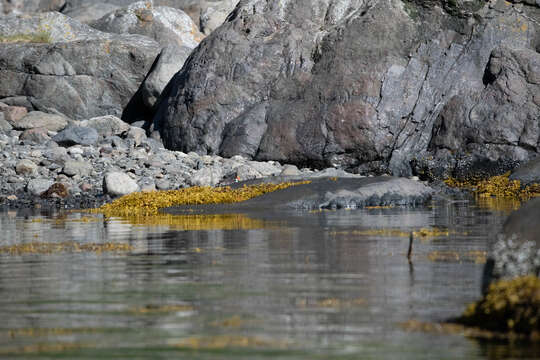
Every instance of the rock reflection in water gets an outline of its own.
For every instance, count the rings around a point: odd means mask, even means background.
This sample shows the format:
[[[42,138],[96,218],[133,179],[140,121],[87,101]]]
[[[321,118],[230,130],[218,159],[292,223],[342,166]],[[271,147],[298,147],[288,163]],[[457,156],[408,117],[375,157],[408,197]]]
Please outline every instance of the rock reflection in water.
[[[534,355],[525,348],[491,348],[461,336],[407,332],[397,325],[411,319],[439,321],[462,312],[466,305],[479,296],[481,265],[472,260],[458,261],[430,261],[429,253],[479,254],[485,251],[504,218],[504,213],[457,202],[436,204],[429,208],[413,209],[383,208],[349,211],[262,213],[172,217],[168,215],[151,218],[112,218],[76,213],[5,213],[0,215],[0,247],[35,242],[94,244],[116,243],[129,245],[129,252],[95,252],[89,251],[37,254],[0,254],[0,355],[16,358],[33,348],[33,356],[45,358],[54,353],[73,358],[92,358],[178,356],[190,352],[189,358],[221,359],[240,357],[258,358],[270,353],[286,359],[327,357],[406,358],[503,358],[495,354],[511,354],[518,359]],[[411,267],[405,258],[409,238],[400,235],[422,229],[438,229],[434,236],[415,243]]]

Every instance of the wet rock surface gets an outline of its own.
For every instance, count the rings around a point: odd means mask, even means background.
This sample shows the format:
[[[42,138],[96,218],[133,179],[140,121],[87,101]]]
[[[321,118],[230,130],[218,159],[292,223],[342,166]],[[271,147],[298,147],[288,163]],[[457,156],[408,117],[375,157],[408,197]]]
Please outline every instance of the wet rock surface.
[[[411,206],[422,205],[431,199],[434,192],[431,188],[417,181],[403,178],[385,177],[358,177],[338,178],[320,177],[315,174],[300,176],[280,176],[264,178],[236,184],[232,188],[247,185],[252,185],[262,183],[278,184],[283,183],[295,183],[308,181],[308,183],[290,187],[263,195],[243,202],[230,204],[183,206],[171,207],[164,211],[175,214],[194,213],[219,213],[235,211],[256,212],[269,212],[286,209],[309,210],[336,209],[348,209],[361,208],[369,206]]]

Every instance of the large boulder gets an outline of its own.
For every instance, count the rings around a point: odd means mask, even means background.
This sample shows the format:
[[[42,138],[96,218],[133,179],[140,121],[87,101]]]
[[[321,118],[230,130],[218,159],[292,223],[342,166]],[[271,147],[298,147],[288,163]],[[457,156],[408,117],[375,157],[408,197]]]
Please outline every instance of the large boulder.
[[[122,35],[100,32],[58,13],[53,12],[29,16],[11,16],[4,18],[0,25],[0,36],[8,40],[0,43],[0,99],[7,104],[23,104],[32,109],[47,112],[59,112],[70,118],[78,120],[104,115],[113,115],[120,116],[144,79],[160,50],[159,44],[151,39],[137,35]]]
[[[204,36],[199,32],[197,27],[188,15],[181,10],[169,7],[154,7],[151,1],[140,1],[121,9],[116,10],[91,23],[91,26],[101,31],[120,34],[138,34],[147,36],[154,39],[163,46],[174,44],[191,48],[195,48]]]
[[[540,157],[538,157],[520,166],[513,171],[509,178],[512,180],[519,180],[522,185],[527,185],[540,184]]]
[[[444,122],[439,119],[451,110],[452,99],[472,97],[486,92],[488,65],[495,49],[518,49],[519,54],[532,52],[540,16],[536,9],[499,1],[442,1],[358,0],[324,1],[298,0],[283,2],[254,0],[241,2],[222,25],[203,41],[163,93],[154,122],[168,148],[205,154],[240,155],[259,160],[276,160],[291,163],[341,167],[363,172],[388,172],[397,175],[410,175],[421,170],[438,150],[455,160],[455,155],[437,140],[437,132]],[[516,144],[517,151],[503,157],[525,159],[534,151],[528,141]],[[474,141],[484,147],[491,141],[478,132]],[[532,96],[522,101],[532,107]],[[429,168],[435,168],[437,164],[428,163]]]
[[[518,210],[512,213],[505,222],[502,232],[490,251],[489,259],[484,270],[483,288],[486,290],[490,282],[494,279],[508,279],[520,276],[533,275],[540,276],[540,227],[537,225],[540,218],[540,198],[528,202]]]
[[[190,16],[195,24],[199,27],[199,23],[203,13],[206,19],[200,22],[206,21],[207,25],[204,25],[207,29],[214,24],[219,24],[219,20],[213,18],[222,17],[221,13],[223,13],[230,5],[221,6],[220,3],[231,3],[231,0],[219,0],[215,1],[197,0],[152,0],[154,6],[164,6],[179,9],[183,11]],[[98,19],[93,12],[97,11],[104,15],[103,9],[107,7],[109,8],[113,6],[120,7],[124,7],[141,0],[111,0],[107,1],[101,0],[65,0],[65,5],[62,9],[63,12],[70,16],[74,14],[79,19],[83,20],[91,18]],[[212,10],[207,11],[208,7]]]
[[[138,34],[150,37],[160,43],[163,49],[142,86],[139,98],[150,111],[156,103],[159,96],[174,74],[180,70],[191,52],[199,43],[204,36],[198,30],[196,25],[188,15],[181,10],[169,7],[154,7],[151,1],[140,1],[118,10],[114,11],[98,20],[91,23],[93,27],[103,31],[121,34]],[[126,117],[132,117],[130,113],[126,113]]]
[[[431,146],[436,158],[444,157],[449,152],[453,153],[453,161],[443,161],[441,165],[445,168],[455,168],[454,172],[458,177],[471,176],[471,171],[489,172],[485,175],[504,172],[536,156],[540,150],[540,55],[534,50],[523,48],[514,49],[512,43],[496,48],[492,51],[483,78],[486,87],[452,97],[443,108],[434,126]]]

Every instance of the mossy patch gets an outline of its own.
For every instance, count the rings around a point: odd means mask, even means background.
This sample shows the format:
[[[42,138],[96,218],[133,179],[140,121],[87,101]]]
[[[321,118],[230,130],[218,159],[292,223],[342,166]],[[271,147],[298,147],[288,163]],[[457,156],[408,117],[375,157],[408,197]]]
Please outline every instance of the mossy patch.
[[[33,33],[16,34],[10,35],[0,35],[0,43],[51,43],[52,41],[50,33],[46,31],[38,31]]]
[[[516,277],[510,280],[502,280],[490,285],[489,289],[485,296],[477,302],[470,305],[458,320],[459,323],[469,326],[479,327],[487,330],[499,332],[512,332],[529,336],[533,338],[540,338],[540,278],[533,276]]]
[[[92,210],[92,212],[101,213],[108,217],[152,216],[158,214],[160,209],[174,206],[185,205],[220,204],[242,202],[261,195],[294,186],[309,184],[309,180],[300,182],[275,184],[261,184],[246,186],[236,189],[229,187],[193,187],[184,189],[167,191],[140,192],[127,195],[120,198],[97,209]]]

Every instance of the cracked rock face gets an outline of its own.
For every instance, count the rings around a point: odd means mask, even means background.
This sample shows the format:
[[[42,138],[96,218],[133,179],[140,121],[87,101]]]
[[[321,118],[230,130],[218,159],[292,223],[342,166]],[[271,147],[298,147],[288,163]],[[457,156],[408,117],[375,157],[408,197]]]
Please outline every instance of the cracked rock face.
[[[223,24],[202,42],[162,95],[154,123],[168,148],[224,156],[241,155],[257,160],[275,160],[300,164],[341,167],[363,173],[391,173],[395,175],[424,174],[428,177],[440,177],[460,171],[474,172],[478,164],[495,161],[511,166],[528,159],[538,151],[538,119],[535,101],[536,51],[537,31],[540,15],[537,8],[504,2],[454,1],[348,0],[291,0],[278,2],[266,0],[243,0]]]
[[[121,116],[124,109],[139,87],[160,50],[159,44],[149,38],[137,35],[121,35],[105,33],[91,28],[59,13],[45,13],[31,16],[26,15],[5,17],[0,24],[0,37],[8,37],[23,34],[30,37],[31,42],[11,41],[0,43],[0,100],[9,105],[21,105],[31,110],[39,110],[45,112],[58,112],[72,119],[80,120],[103,115],[112,115]],[[38,37],[40,42],[33,42],[32,36]]]

